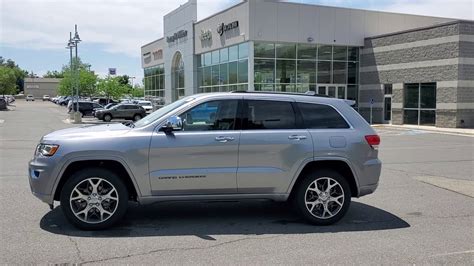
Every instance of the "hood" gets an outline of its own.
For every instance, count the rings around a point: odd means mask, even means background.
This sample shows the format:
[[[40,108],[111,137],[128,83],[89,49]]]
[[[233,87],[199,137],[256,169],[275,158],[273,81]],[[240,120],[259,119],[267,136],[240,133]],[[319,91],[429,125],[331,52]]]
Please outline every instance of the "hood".
[[[90,138],[110,137],[122,135],[130,131],[131,128],[119,123],[114,124],[98,125],[90,125],[73,128],[69,128],[56,131],[46,135],[41,139],[47,141],[52,141],[64,139],[66,140],[71,139],[86,138]]]

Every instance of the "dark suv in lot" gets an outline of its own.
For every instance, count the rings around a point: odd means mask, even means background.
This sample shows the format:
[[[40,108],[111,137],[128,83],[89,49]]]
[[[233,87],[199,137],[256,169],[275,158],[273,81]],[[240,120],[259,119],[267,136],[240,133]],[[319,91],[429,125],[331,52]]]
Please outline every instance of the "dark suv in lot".
[[[95,117],[101,120],[108,122],[114,119],[127,119],[137,121],[146,116],[146,111],[142,106],[134,104],[119,104],[108,109],[95,110]]]
[[[29,181],[33,194],[51,206],[55,200],[60,201],[62,210],[71,223],[82,229],[101,229],[113,225],[125,215],[129,201],[136,201],[143,204],[163,201],[267,199],[277,201],[291,201],[296,209],[308,222],[320,225],[332,224],[341,219],[349,208],[351,199],[373,193],[377,188],[381,171],[381,162],[378,158],[379,137],[367,122],[344,100],[306,95],[255,93],[216,93],[189,96],[161,108],[137,122],[124,124],[112,124],[65,129],[48,134],[42,138],[29,165]]]
[[[103,106],[99,104],[91,102],[81,101],[79,103],[79,112],[80,112],[82,116],[93,116],[93,113],[94,109],[101,108],[103,108]],[[69,107],[68,112],[76,111],[77,106],[77,102],[75,102]]]

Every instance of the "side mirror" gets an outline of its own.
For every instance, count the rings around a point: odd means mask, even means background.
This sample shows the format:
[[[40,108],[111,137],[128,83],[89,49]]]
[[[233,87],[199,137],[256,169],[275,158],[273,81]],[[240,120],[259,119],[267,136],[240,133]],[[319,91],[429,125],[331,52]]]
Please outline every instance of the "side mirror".
[[[161,128],[161,131],[163,131],[168,134],[172,132],[173,131],[179,131],[183,129],[182,119],[178,116],[170,116],[165,123]]]

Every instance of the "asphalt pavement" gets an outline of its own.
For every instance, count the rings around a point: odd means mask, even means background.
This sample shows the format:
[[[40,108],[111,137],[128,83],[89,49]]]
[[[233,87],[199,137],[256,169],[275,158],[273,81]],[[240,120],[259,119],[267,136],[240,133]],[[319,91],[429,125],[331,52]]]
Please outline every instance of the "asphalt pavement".
[[[79,231],[67,223],[58,205],[53,211],[31,194],[27,178],[27,164],[41,136],[57,129],[76,126],[66,123],[67,115],[65,109],[48,102],[26,102],[18,100],[14,109],[0,113],[0,263],[14,264],[62,263],[159,264],[358,264],[472,264],[474,260],[474,199],[470,194],[473,183],[474,137],[411,129],[377,128],[382,140],[380,151],[383,167],[380,185],[374,194],[354,200],[347,215],[336,225],[321,227],[305,224],[287,204],[262,201],[173,203],[161,203],[148,206],[132,205],[123,222],[111,230],[91,232]]]

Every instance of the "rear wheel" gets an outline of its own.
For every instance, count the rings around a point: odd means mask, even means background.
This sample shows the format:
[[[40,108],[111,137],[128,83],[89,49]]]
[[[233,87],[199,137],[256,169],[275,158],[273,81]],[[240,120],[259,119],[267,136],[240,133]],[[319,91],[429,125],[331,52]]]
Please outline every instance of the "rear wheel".
[[[107,228],[113,225],[121,219],[126,212],[128,205],[128,192],[125,186],[119,177],[114,173],[105,169],[97,168],[92,168],[79,171],[72,175],[66,182],[62,189],[60,199],[61,203],[61,207],[67,219],[75,226],[81,229],[88,230],[95,230]]]
[[[143,117],[139,114],[135,114],[133,118],[134,121],[137,121],[141,119]]]
[[[104,121],[109,122],[112,120],[112,116],[109,114],[105,114],[103,118]]]
[[[345,178],[337,172],[330,170],[320,170],[307,174],[297,188],[294,200],[296,207],[301,214],[308,222],[319,225],[329,225],[337,222],[344,216],[350,206],[351,198],[351,193],[349,185]]]

